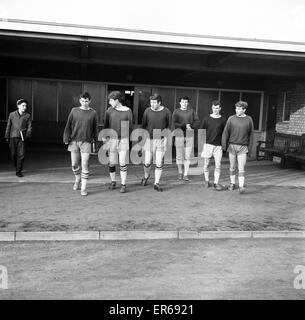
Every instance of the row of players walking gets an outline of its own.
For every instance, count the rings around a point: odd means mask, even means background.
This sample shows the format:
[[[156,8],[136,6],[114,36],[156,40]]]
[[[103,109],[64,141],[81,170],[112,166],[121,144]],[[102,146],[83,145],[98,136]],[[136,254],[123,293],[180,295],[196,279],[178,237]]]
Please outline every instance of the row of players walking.
[[[155,131],[161,132],[166,129],[170,130],[172,124],[175,129],[181,129],[183,134],[175,137],[176,161],[178,172],[178,180],[190,182],[188,175],[190,164],[190,159],[194,145],[194,138],[187,133],[196,128],[206,129],[206,138],[201,155],[204,159],[204,183],[207,188],[213,187],[218,191],[226,189],[233,191],[236,187],[236,168],[238,168],[238,185],[240,194],[245,193],[245,169],[247,158],[252,147],[253,137],[253,119],[246,114],[248,104],[244,101],[238,101],[235,105],[235,114],[226,119],[221,114],[221,104],[218,100],[212,101],[211,114],[205,117],[201,125],[197,114],[189,105],[189,99],[186,95],[180,98],[180,108],[174,110],[173,115],[168,108],[162,105],[162,97],[157,93],[149,97],[150,105],[144,112],[142,120],[142,128],[148,132],[148,136],[142,142],[142,148],[144,152],[144,174],[140,184],[145,187],[148,183],[153,158],[155,158],[154,190],[161,192],[163,190],[160,183],[167,143],[167,136],[156,136]],[[98,128],[98,119],[96,111],[90,107],[91,97],[89,92],[81,94],[79,100],[80,106],[72,109],[68,117],[63,136],[63,142],[67,145],[71,155],[72,170],[75,178],[72,190],[79,190],[82,196],[88,195],[87,186],[89,175],[89,161],[92,145],[97,143],[99,135]],[[116,163],[119,163],[121,183],[120,192],[125,194],[126,190],[127,170],[126,159],[128,155],[130,131],[122,129],[122,123],[127,122],[131,130],[133,117],[131,109],[124,105],[124,97],[120,91],[112,91],[108,97],[110,106],[106,112],[104,129],[113,129],[116,133],[116,137],[102,138],[107,145],[109,158],[110,190],[116,189]],[[26,111],[27,101],[23,99],[17,101],[17,110],[9,115],[5,136],[9,144],[17,176],[23,176],[22,171],[25,148],[25,140],[31,136],[31,117]],[[219,183],[223,151],[228,151],[230,163],[230,184],[226,187]],[[212,156],[215,160],[214,181],[210,180],[209,164]]]

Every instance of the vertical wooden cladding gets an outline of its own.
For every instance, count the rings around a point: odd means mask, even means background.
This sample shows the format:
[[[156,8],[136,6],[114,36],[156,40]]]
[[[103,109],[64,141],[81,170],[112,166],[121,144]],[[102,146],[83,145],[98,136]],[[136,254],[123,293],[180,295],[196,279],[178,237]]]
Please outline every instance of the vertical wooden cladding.
[[[173,112],[175,108],[175,89],[173,88],[167,88],[155,87],[157,88],[152,88],[152,92],[153,94],[156,93],[160,94],[162,99],[162,105],[163,105],[168,108],[171,112]]]
[[[70,112],[73,107],[78,107],[79,105],[79,96],[82,92],[82,84],[80,83],[66,82],[59,82],[58,85],[58,96],[59,118],[59,122],[65,122]]]
[[[187,96],[189,99],[189,107],[193,108],[195,111],[197,108],[197,91],[199,90],[185,89],[180,89],[180,88],[176,90],[176,101],[175,108],[180,108],[180,98],[184,96]]]
[[[28,101],[27,112],[29,112],[33,117],[32,108],[32,80],[16,79],[9,79],[8,82],[8,111],[9,113],[16,110],[16,101],[19,99],[25,99]]]
[[[57,82],[51,81],[33,81],[33,95],[34,117],[35,121],[56,122],[57,120]]]
[[[211,114],[211,105],[213,100],[218,100],[219,91],[214,90],[216,91],[199,90],[198,99],[198,115],[201,121],[202,121],[204,117],[210,114]]]
[[[88,92],[91,96],[91,102],[90,107],[96,110],[99,120],[99,124],[103,124],[104,122],[105,112],[107,107],[106,92],[106,85],[102,84],[84,83],[83,86],[83,90],[84,92]]]
[[[6,120],[7,118],[6,105],[7,107],[6,98],[7,87],[6,84],[6,79],[0,79],[0,120]]]
[[[134,110],[133,115],[135,124],[141,124],[142,122],[143,115],[146,108],[150,106],[149,98],[150,98],[152,91],[150,87],[146,87],[138,86],[133,90],[135,91],[134,98]]]
[[[21,98],[27,99],[29,103],[28,110],[32,115],[34,122],[46,131],[53,131],[48,128],[57,123],[54,128],[61,128],[66,121],[69,113],[73,107],[79,107],[79,96],[83,91],[88,91],[92,98],[91,107],[97,111],[99,119],[99,124],[103,124],[107,105],[107,83],[67,81],[63,80],[41,79],[32,79],[0,78],[0,96],[1,100],[0,115],[0,120],[6,120],[9,112],[16,110],[16,101]],[[135,126],[141,124],[143,114],[145,109],[150,106],[149,97],[154,93],[160,94],[162,98],[162,104],[168,108],[173,112],[175,108],[180,108],[179,104],[181,96],[188,96],[190,100],[190,106],[197,111],[200,120],[211,113],[211,107],[212,101],[220,99],[222,106],[221,114],[226,118],[235,113],[235,103],[241,99],[248,102],[248,108],[247,113],[253,118],[255,130],[261,130],[260,124],[261,118],[263,93],[258,91],[235,90],[212,88],[194,88],[170,87],[139,85],[135,86],[129,85],[130,90],[134,90],[133,113]],[[52,140],[55,140],[56,133],[49,133],[53,136]],[[42,136],[46,136],[48,132],[41,132]],[[122,87],[126,85],[117,84]]]

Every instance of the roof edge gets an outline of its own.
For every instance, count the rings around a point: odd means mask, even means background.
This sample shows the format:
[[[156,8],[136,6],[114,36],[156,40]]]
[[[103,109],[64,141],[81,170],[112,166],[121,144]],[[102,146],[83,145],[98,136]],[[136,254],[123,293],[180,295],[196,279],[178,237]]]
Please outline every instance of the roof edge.
[[[235,52],[277,55],[305,57],[305,42],[300,42],[258,39],[216,36],[195,34],[191,34],[167,32],[117,28],[50,22],[12,19],[0,18],[0,34],[5,35],[36,37],[68,40],[87,41],[143,46],[154,47],[162,47],[198,50],[209,50],[227,52]]]

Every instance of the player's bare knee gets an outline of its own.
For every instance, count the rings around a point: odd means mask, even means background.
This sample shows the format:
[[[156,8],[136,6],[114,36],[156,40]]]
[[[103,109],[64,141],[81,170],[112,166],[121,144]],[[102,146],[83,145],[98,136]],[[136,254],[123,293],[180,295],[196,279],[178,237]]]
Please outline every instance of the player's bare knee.
[[[216,171],[220,171],[221,167],[221,163],[219,162],[215,162],[215,169]]]

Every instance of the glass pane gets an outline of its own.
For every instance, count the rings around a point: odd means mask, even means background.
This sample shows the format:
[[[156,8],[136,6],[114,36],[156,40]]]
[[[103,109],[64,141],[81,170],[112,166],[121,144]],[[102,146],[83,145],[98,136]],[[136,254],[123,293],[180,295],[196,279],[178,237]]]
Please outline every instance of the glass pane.
[[[82,90],[82,85],[79,83],[68,83],[70,82],[64,83],[64,82],[58,84],[58,93],[59,115],[59,121],[62,122],[66,122],[68,116],[70,112],[73,107],[78,107],[79,105],[79,95],[81,94]]]
[[[8,116],[6,113],[6,79],[0,79],[0,102],[1,100],[0,109],[0,120],[7,120]]]
[[[197,90],[187,89],[177,89],[176,92],[176,108],[180,108],[180,98],[184,96],[187,96],[189,99],[189,107],[194,108],[192,109],[196,110],[197,102]]]
[[[254,130],[259,130],[260,109],[261,103],[261,93],[255,93],[243,92],[242,95],[242,100],[247,102],[248,104],[248,106],[246,114],[247,114],[252,117],[254,125]]]
[[[103,124],[104,120],[106,104],[107,104],[106,99],[106,85],[100,84],[89,84],[85,83],[84,86],[84,91],[88,91],[91,96],[91,102],[90,107],[91,107],[97,111],[99,122],[99,124]]]
[[[203,118],[211,113],[211,109],[212,101],[218,99],[218,91],[207,91],[201,90],[199,91],[198,108],[198,115],[201,121],[203,120]]]
[[[240,92],[233,92],[221,91],[220,101],[221,101],[221,113],[225,118],[229,118],[228,117],[235,114],[235,105],[240,99]]]
[[[293,96],[292,92],[287,92],[285,97],[285,101],[284,116],[283,121],[289,121],[290,119],[290,109],[292,108],[290,108],[293,102]]]
[[[25,99],[28,101],[27,112],[31,114],[32,114],[32,81],[30,80],[24,80],[10,79],[8,82],[8,107],[9,113],[16,110],[16,101],[19,99]]]
[[[33,99],[34,97],[33,106],[34,111],[33,116],[34,121],[56,121],[57,115],[57,83],[49,81],[33,81]]]
[[[161,95],[162,101],[162,105],[166,107],[172,112],[173,112],[175,104],[175,89],[169,88],[153,88],[153,93],[157,93]]]

